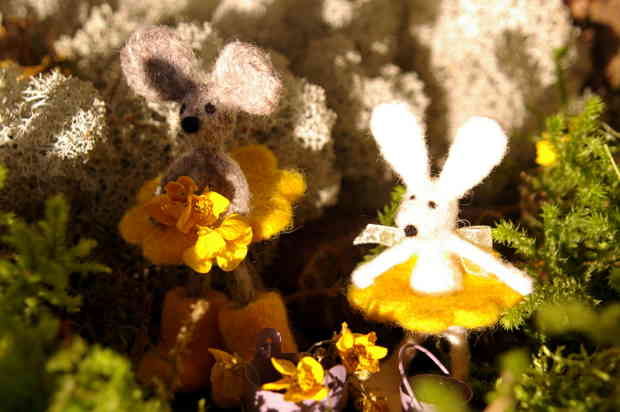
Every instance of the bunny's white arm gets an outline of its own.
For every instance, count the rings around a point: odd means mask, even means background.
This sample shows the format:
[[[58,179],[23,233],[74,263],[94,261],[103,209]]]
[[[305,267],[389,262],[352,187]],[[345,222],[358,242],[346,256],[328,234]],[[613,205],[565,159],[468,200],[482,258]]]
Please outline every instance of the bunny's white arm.
[[[410,258],[420,249],[419,241],[414,238],[406,238],[397,244],[387,249],[370,261],[359,266],[352,272],[352,282],[358,288],[365,288],[371,285],[377,277],[391,268],[396,265],[404,262]]]
[[[463,239],[456,234],[450,234],[446,245],[450,252],[469,260],[480,266],[483,269],[493,274],[501,281],[522,295],[527,295],[531,293],[533,289],[533,281],[527,274],[487,252],[468,241]]]

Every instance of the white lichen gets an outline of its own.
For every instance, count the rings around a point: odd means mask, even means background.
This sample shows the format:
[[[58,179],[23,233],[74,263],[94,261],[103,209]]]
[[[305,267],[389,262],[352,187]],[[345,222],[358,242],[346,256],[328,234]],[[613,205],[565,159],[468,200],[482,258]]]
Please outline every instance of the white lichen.
[[[165,169],[172,156],[184,149],[177,104],[148,104],[130,92],[120,71],[118,52],[131,32],[142,24],[165,24],[175,27],[180,37],[190,44],[206,71],[223,45],[231,39],[249,40],[258,46],[277,51],[271,55],[282,72],[287,91],[278,111],[271,117],[240,116],[236,121],[232,146],[246,142],[264,142],[276,152],[285,166],[303,170],[309,182],[307,201],[298,208],[301,219],[318,216],[323,208],[337,199],[341,176],[359,186],[345,193],[361,206],[371,204],[374,190],[393,176],[379,159],[368,125],[370,113],[375,104],[396,100],[406,102],[427,129],[432,153],[440,141],[449,140],[458,125],[471,115],[486,115],[497,119],[510,134],[521,134],[540,124],[542,118],[558,108],[560,98],[553,52],[567,46],[565,66],[573,69],[578,59],[572,40],[575,33],[561,0],[542,2],[538,0],[459,0],[438,2],[431,0],[147,0],[139,2],[132,0],[9,0],[0,2],[1,16],[39,20],[37,31],[54,40],[51,56],[62,57],[72,76],[51,93],[43,92],[37,81],[54,82],[49,78],[19,82],[10,69],[3,70],[1,92],[4,105],[0,110],[3,136],[30,136],[18,143],[6,139],[2,149],[24,146],[34,136],[45,141],[34,150],[26,158],[31,171],[43,167],[66,182],[80,180],[79,187],[97,191],[99,198],[109,199],[119,211],[105,210],[101,201],[91,211],[110,226],[142,182]],[[62,124],[62,129],[51,121],[48,135],[31,129],[44,115]],[[73,103],[86,88],[97,96],[96,104]],[[568,72],[566,86],[569,97],[576,91],[580,79]],[[27,171],[17,162],[12,174],[29,174],[29,179],[46,180]],[[518,139],[514,139],[512,154],[517,152]],[[84,153],[90,153],[88,163],[82,163]]]
[[[337,35],[312,42],[305,57],[297,66],[297,71],[312,81],[326,88],[329,106],[339,115],[334,130],[334,142],[338,158],[337,164],[344,176],[354,178],[369,178],[383,182],[391,176],[383,164],[377,161],[378,152],[369,132],[369,122],[370,114],[374,106],[381,103],[393,101],[403,101],[409,104],[411,108],[422,122],[429,101],[424,92],[424,85],[414,72],[403,72],[394,64],[383,65],[376,76],[369,75],[365,69],[362,56],[355,48],[353,42],[343,35]]]
[[[106,115],[105,104],[93,86],[74,77],[66,76],[57,71],[47,74],[20,80],[18,70],[0,68],[0,162],[6,165],[10,171],[8,185],[23,186],[25,181],[29,190],[16,197],[10,192],[1,192],[2,200],[14,207],[14,202],[31,202],[53,193],[71,190],[94,190],[96,178],[84,171],[90,166],[91,156],[97,145],[105,145],[107,138]]]
[[[71,37],[63,37],[55,46],[64,53],[65,61],[80,78],[91,80],[96,88],[75,76],[65,76],[56,72],[21,81],[17,80],[18,70],[4,69],[2,79],[0,119],[2,125],[2,154],[15,184],[33,181],[37,184],[32,198],[20,198],[15,201],[36,204],[50,192],[80,193],[79,199],[84,215],[102,227],[114,228],[141,184],[163,172],[174,156],[187,150],[188,143],[179,129],[179,108],[177,104],[161,104],[149,103],[132,93],[121,73],[117,53],[130,31],[120,27],[128,22],[127,15],[106,5],[94,8],[86,24]],[[282,166],[300,170],[308,181],[308,193],[296,210],[297,223],[319,216],[324,208],[336,202],[341,175],[335,167],[332,131],[336,116],[327,106],[324,89],[292,74],[287,69],[287,59],[274,52],[273,57],[279,67],[286,89],[277,111],[271,116],[240,116],[234,124],[230,148],[254,142],[266,144],[276,153]],[[178,35],[191,46],[205,70],[209,70],[224,42],[209,23],[180,23],[175,26]],[[109,27],[115,35],[108,35],[103,27]],[[40,127],[45,118],[46,127]]]
[[[443,113],[438,113],[437,124],[446,124],[446,136],[453,136],[456,128],[472,115],[484,115],[495,118],[512,134],[539,124],[541,118],[558,108],[560,95],[556,84],[557,78],[554,54],[558,49],[569,47],[568,62],[571,66],[577,58],[573,42],[575,31],[570,21],[569,12],[560,0],[547,1],[529,0],[500,0],[491,2],[484,0],[459,0],[439,2],[432,0],[422,0],[411,3],[409,30],[415,41],[421,48],[429,50],[428,59],[423,59],[414,52],[412,57],[417,66],[427,66],[425,80],[433,83],[434,92],[442,102]],[[568,84],[569,91],[575,92],[574,84]]]
[[[322,7],[322,15],[323,21],[330,29],[330,35],[339,34],[344,35],[355,44],[364,62],[365,68],[369,74],[376,74],[378,69],[385,64],[392,62],[398,50],[399,40],[405,14],[405,2],[401,0],[324,0]]]

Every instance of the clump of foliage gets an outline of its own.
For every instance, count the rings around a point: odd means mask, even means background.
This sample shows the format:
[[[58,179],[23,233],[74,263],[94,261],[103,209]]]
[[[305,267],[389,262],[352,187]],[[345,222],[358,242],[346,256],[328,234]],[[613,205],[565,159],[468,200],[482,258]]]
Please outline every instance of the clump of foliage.
[[[591,304],[618,299],[617,274],[620,251],[620,175],[613,155],[618,152],[620,140],[617,133],[605,126],[600,119],[605,106],[598,97],[589,99],[580,115],[570,116],[559,114],[547,120],[546,130],[538,140],[551,145],[555,158],[553,162],[538,169],[535,174],[526,175],[527,197],[533,199],[535,211],[524,213],[531,235],[511,222],[503,222],[494,229],[493,234],[495,240],[515,248],[516,252],[526,260],[525,265],[529,272],[538,275],[538,282],[535,292],[526,298],[524,303],[513,307],[502,320],[502,325],[509,329],[523,326],[539,306],[545,303],[560,303],[575,300]]]
[[[533,358],[533,365],[524,376],[515,389],[519,410],[536,411],[573,411],[577,412],[598,411],[617,411],[620,406],[620,393],[618,389],[618,376],[620,372],[620,352],[618,348],[590,353],[584,349],[579,352],[571,353],[561,346],[552,350],[544,344]]]
[[[512,367],[504,362],[501,377],[491,398],[503,397],[504,405],[509,405],[513,409],[532,411],[617,411],[620,407],[620,313],[620,305],[613,304],[598,312],[583,303],[574,302],[563,304],[543,305],[536,313],[536,322],[538,329],[548,338],[563,337],[567,345],[559,345],[552,342],[540,345],[528,366],[523,361],[525,350],[518,350],[505,355],[504,359],[514,364],[519,359],[519,368]],[[587,337],[595,346],[585,344],[581,338],[578,345],[565,338],[575,331]]]
[[[614,157],[619,151],[619,135],[600,121],[605,107],[598,97],[589,99],[581,113],[573,116],[561,114],[548,119],[545,132],[538,138],[539,162],[542,166],[526,177],[524,221],[528,227],[528,231],[509,222],[503,222],[493,231],[494,239],[513,247],[524,260],[527,270],[538,277],[536,291],[503,317],[502,324],[507,329],[524,328],[534,340],[528,343],[534,353],[529,367],[512,377],[507,384],[505,371],[494,394],[503,396],[512,410],[543,411],[614,411],[620,409],[620,270],[620,172]]]
[[[69,207],[62,196],[55,196],[46,201],[44,218],[35,224],[29,224],[9,213],[2,214],[3,231],[0,264],[0,396],[5,411],[101,411],[105,410],[126,411],[157,411],[165,409],[159,401],[144,401],[144,396],[133,379],[130,362],[120,355],[97,346],[89,346],[78,337],[73,337],[60,319],[64,314],[79,310],[82,297],[72,292],[70,285],[71,275],[108,272],[109,268],[86,259],[97,244],[94,240],[80,239],[74,244],[68,241]],[[1,169],[0,184],[4,181],[5,170]]]
[[[30,225],[11,214],[3,216],[7,232],[1,239],[10,250],[11,258],[0,260],[0,282],[2,293],[0,300],[0,310],[22,317],[26,320],[50,310],[64,310],[69,312],[78,310],[81,300],[81,296],[70,294],[69,287],[70,273],[106,272],[108,269],[102,265],[84,260],[96,245],[93,239],[80,239],[75,246],[69,246],[66,241],[69,216],[69,208],[63,197],[59,195],[49,199],[46,203],[44,219],[34,225]]]
[[[55,390],[48,408],[48,412],[79,411],[120,411],[143,412],[160,412],[168,409],[162,401],[156,399],[145,401],[143,391],[136,385],[129,360],[112,350],[95,345],[89,347],[82,339],[75,339],[72,344],[60,350],[49,359],[46,365],[46,371],[55,381]]]

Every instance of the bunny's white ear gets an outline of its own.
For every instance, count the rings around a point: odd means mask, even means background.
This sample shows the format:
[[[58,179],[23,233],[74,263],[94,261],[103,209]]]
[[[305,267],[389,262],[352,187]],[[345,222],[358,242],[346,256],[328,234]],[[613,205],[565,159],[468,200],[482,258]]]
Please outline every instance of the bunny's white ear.
[[[429,179],[430,171],[427,149],[422,129],[408,105],[404,103],[384,103],[374,108],[370,123],[371,130],[384,158],[402,178],[407,186],[413,186]]]
[[[459,129],[451,146],[447,160],[439,177],[438,182],[441,191],[447,198],[462,198],[466,192],[478,184],[490,173],[492,169],[500,163],[505,154],[507,146],[507,137],[498,123],[491,119],[484,117],[472,117]]]

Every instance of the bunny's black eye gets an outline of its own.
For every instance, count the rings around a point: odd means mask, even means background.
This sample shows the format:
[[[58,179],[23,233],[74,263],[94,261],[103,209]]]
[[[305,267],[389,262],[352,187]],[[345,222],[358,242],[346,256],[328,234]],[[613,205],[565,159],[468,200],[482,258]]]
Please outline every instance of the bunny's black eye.
[[[186,108],[186,104],[184,103],[183,103],[180,109],[180,114],[183,114],[185,112]]]
[[[414,200],[416,197],[413,193],[409,198],[410,200]]]
[[[413,225],[409,224],[404,229],[405,235],[408,237],[413,237],[417,236],[418,232],[417,228]]]
[[[214,114],[216,111],[216,106],[211,103],[207,103],[206,105],[205,103],[204,109],[207,114]]]
[[[429,207],[433,209],[434,209],[438,206],[437,205],[434,201],[429,201],[428,204]]]

